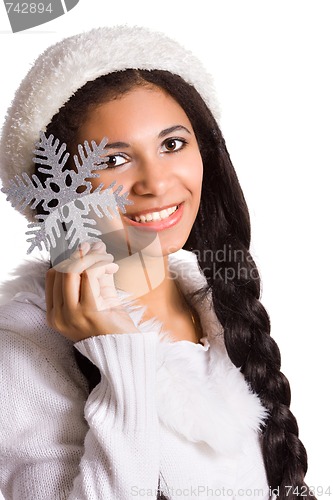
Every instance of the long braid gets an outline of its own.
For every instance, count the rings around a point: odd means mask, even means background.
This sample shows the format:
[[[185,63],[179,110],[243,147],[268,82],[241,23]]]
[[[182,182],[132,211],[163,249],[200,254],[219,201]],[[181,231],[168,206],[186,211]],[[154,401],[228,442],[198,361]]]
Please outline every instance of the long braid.
[[[277,345],[270,335],[270,322],[267,312],[259,300],[261,289],[259,273],[249,250],[250,240],[250,226],[248,212],[236,177],[224,176],[224,185],[220,186],[221,199],[228,190],[238,193],[238,205],[227,200],[221,202],[224,207],[222,221],[219,227],[219,232],[215,229],[214,234],[206,230],[204,238],[201,232],[195,229],[189,241],[190,247],[213,250],[207,254],[216,258],[208,259],[205,251],[197,252],[199,264],[205,275],[212,293],[213,304],[217,316],[224,328],[225,343],[230,359],[241,371],[254,392],[258,394],[263,404],[269,411],[269,417],[262,431],[263,437],[263,453],[268,482],[271,488],[279,493],[278,498],[284,499],[299,496],[303,498],[314,498],[307,490],[304,479],[307,468],[307,457],[305,449],[298,437],[298,428],[296,420],[290,409],[290,387],[286,378],[280,370],[281,365],[280,352]],[[220,158],[221,168],[231,170],[231,161],[221,134],[220,145],[223,152]],[[210,205],[216,202],[212,199],[206,210],[202,209],[201,218],[206,228],[211,215]],[[217,259],[220,249],[224,249],[224,259]],[[211,188],[208,195],[213,196]]]
[[[280,498],[285,498],[285,486],[298,487],[299,492],[304,485],[303,478],[307,468],[307,459],[305,450],[298,438],[298,427],[295,419],[289,408],[290,402],[290,390],[288,381],[280,371],[280,352],[275,342],[270,336],[270,328],[268,316],[250,282],[240,277],[235,284],[226,283],[218,278],[214,280],[212,288],[213,303],[217,315],[224,329],[226,347],[231,360],[235,365],[239,367],[252,388],[259,396],[265,407],[269,410],[270,416],[263,431],[263,442],[264,458],[268,481],[271,487],[280,489]],[[207,261],[203,265],[207,269]]]

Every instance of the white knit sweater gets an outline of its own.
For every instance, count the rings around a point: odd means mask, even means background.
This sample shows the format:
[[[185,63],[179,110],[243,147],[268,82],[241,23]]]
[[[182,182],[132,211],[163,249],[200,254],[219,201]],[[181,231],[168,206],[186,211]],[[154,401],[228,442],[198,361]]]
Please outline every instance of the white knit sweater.
[[[45,265],[41,265],[35,278],[28,274],[35,271],[29,266],[23,277],[7,286],[7,292],[21,290],[12,300],[0,308],[0,365],[1,381],[0,404],[0,495],[7,500],[119,500],[156,498],[159,478],[161,490],[172,500],[190,499],[237,498],[269,499],[269,494],[259,441],[258,429],[266,414],[257,396],[250,391],[240,371],[232,365],[225,350],[221,328],[211,307],[210,299],[196,304],[205,335],[202,339],[203,345],[185,341],[172,342],[169,335],[161,332],[161,325],[156,321],[140,323],[141,309],[130,309],[130,314],[141,333],[113,334],[89,338],[73,345],[78,350],[98,367],[101,373],[101,381],[88,396],[87,383],[76,365],[72,343],[47,326],[45,318],[44,281]],[[181,250],[170,257],[170,266],[185,294],[205,283],[193,255]]]

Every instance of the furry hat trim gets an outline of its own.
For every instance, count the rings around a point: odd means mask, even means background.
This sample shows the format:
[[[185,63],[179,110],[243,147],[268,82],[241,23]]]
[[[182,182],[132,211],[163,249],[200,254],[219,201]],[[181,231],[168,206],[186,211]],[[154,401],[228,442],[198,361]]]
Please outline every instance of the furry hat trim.
[[[24,172],[31,175],[35,166],[32,162],[34,144],[39,138],[39,132],[44,131],[52,118],[73,94],[87,82],[109,73],[129,69],[156,69],[167,70],[180,76],[187,82],[196,88],[216,118],[219,118],[219,110],[210,76],[205,70],[198,59],[189,51],[163,34],[140,27],[118,26],[95,29],[67,38],[50,47],[41,54],[22,82],[7,113],[0,143],[0,176],[4,187],[7,187],[9,180],[18,174]]]

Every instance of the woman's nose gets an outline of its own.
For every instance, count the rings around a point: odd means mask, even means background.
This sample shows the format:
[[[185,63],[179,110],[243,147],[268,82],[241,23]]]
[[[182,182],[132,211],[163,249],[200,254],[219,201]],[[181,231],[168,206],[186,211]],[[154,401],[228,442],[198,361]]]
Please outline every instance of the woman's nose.
[[[132,188],[133,192],[138,195],[149,195],[160,196],[170,189],[173,179],[171,168],[163,162],[163,160],[155,157],[155,158],[146,159],[140,162],[137,171],[137,175]]]

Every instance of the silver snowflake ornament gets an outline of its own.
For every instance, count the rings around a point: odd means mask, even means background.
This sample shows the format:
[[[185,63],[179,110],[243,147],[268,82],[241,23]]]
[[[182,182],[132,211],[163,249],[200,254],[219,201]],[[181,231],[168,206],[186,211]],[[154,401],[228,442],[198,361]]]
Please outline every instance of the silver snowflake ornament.
[[[65,143],[61,144],[53,135],[47,136],[41,131],[39,141],[35,145],[33,162],[40,165],[37,170],[46,180],[42,181],[35,173],[31,177],[24,171],[21,176],[17,175],[9,182],[8,188],[2,188],[12,206],[22,213],[29,207],[33,210],[38,206],[44,213],[35,215],[38,222],[29,223],[27,232],[28,240],[31,244],[27,252],[29,254],[36,247],[42,250],[42,244],[48,250],[56,247],[57,241],[64,235],[68,249],[75,249],[79,243],[86,241],[98,241],[101,231],[95,227],[98,222],[90,215],[94,215],[100,218],[105,216],[111,219],[119,216],[119,211],[126,213],[126,206],[134,203],[127,199],[128,192],[121,194],[123,186],[119,186],[113,191],[116,181],[105,188],[101,182],[96,189],[92,190],[92,184],[88,179],[100,177],[96,171],[108,168],[108,158],[106,149],[107,137],[97,145],[95,141],[78,146],[78,155],[73,156],[75,168],[70,169],[66,168],[67,161],[69,157]]]

